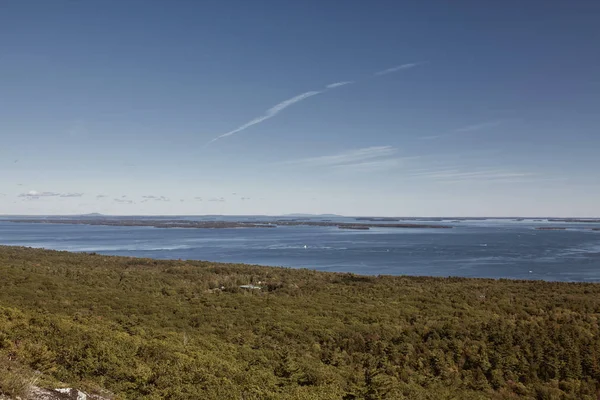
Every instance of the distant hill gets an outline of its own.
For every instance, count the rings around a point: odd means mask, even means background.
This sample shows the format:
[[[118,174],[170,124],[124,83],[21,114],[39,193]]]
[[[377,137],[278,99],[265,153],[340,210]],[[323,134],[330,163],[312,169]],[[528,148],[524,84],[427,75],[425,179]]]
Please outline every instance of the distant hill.
[[[282,216],[289,217],[343,217],[342,215],[332,214],[311,214],[297,213],[294,213],[290,214],[286,214]]]

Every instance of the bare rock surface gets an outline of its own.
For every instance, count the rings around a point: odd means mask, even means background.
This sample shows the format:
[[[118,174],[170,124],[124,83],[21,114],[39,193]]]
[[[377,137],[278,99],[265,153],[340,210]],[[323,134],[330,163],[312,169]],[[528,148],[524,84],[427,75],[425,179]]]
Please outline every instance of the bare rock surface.
[[[73,388],[47,389],[34,386],[30,389],[28,396],[24,400],[110,400],[110,398],[92,394],[88,394],[82,391]],[[10,400],[7,397],[6,400]],[[18,398],[14,400],[20,399]]]

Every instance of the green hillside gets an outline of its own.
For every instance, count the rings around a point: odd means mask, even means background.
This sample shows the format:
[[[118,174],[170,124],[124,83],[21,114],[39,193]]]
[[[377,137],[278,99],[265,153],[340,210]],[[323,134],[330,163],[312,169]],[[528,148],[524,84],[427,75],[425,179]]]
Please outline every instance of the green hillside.
[[[48,386],[67,385],[90,390],[104,388],[126,399],[417,399],[597,399],[600,387],[600,285],[453,278],[373,277],[276,268],[191,261],[163,261],[6,247],[0,247],[0,393],[14,396],[32,381]],[[241,289],[239,285],[255,284],[262,289]]]

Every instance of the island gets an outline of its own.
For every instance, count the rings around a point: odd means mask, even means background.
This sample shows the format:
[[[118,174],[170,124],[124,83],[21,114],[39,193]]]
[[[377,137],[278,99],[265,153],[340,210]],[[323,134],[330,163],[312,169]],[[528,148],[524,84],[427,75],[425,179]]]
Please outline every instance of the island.
[[[363,225],[348,225],[346,226],[338,226],[339,229],[360,230],[369,230],[370,228],[369,226]]]
[[[354,219],[357,221],[362,221],[381,222],[393,222],[402,220],[400,218],[384,217],[358,217]]]
[[[558,222],[577,223],[600,223],[600,219],[588,218],[564,218],[560,219],[555,218],[551,219],[548,219],[549,222]]]
[[[449,225],[403,223],[372,223],[362,224],[326,221],[285,220],[281,219],[273,221],[220,221],[216,220],[206,221],[196,221],[179,219],[177,220],[169,220],[117,218],[66,218],[62,219],[54,218],[44,218],[42,219],[12,219],[6,221],[16,223],[59,224],[86,225],[117,226],[126,226],[130,227],[135,226],[161,228],[185,228],[208,229],[241,228],[275,228],[278,226],[302,226],[335,227],[346,229],[387,228],[417,228],[448,229],[453,227]]]

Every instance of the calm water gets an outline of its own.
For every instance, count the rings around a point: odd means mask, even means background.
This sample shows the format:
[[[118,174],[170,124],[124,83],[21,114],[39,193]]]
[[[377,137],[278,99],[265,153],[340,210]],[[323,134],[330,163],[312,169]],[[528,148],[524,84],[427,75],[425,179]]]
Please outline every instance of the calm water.
[[[600,281],[600,232],[590,230],[600,225],[499,220],[453,222],[455,229],[372,229],[368,231],[349,231],[326,227],[280,227],[272,229],[168,229],[141,227],[123,227],[11,223],[0,220],[0,244],[39,247],[62,250],[165,259],[196,259],[227,262],[235,262],[371,274],[452,276],[557,280],[562,281]],[[540,231],[533,228],[550,224],[554,226],[569,226],[569,231]]]

